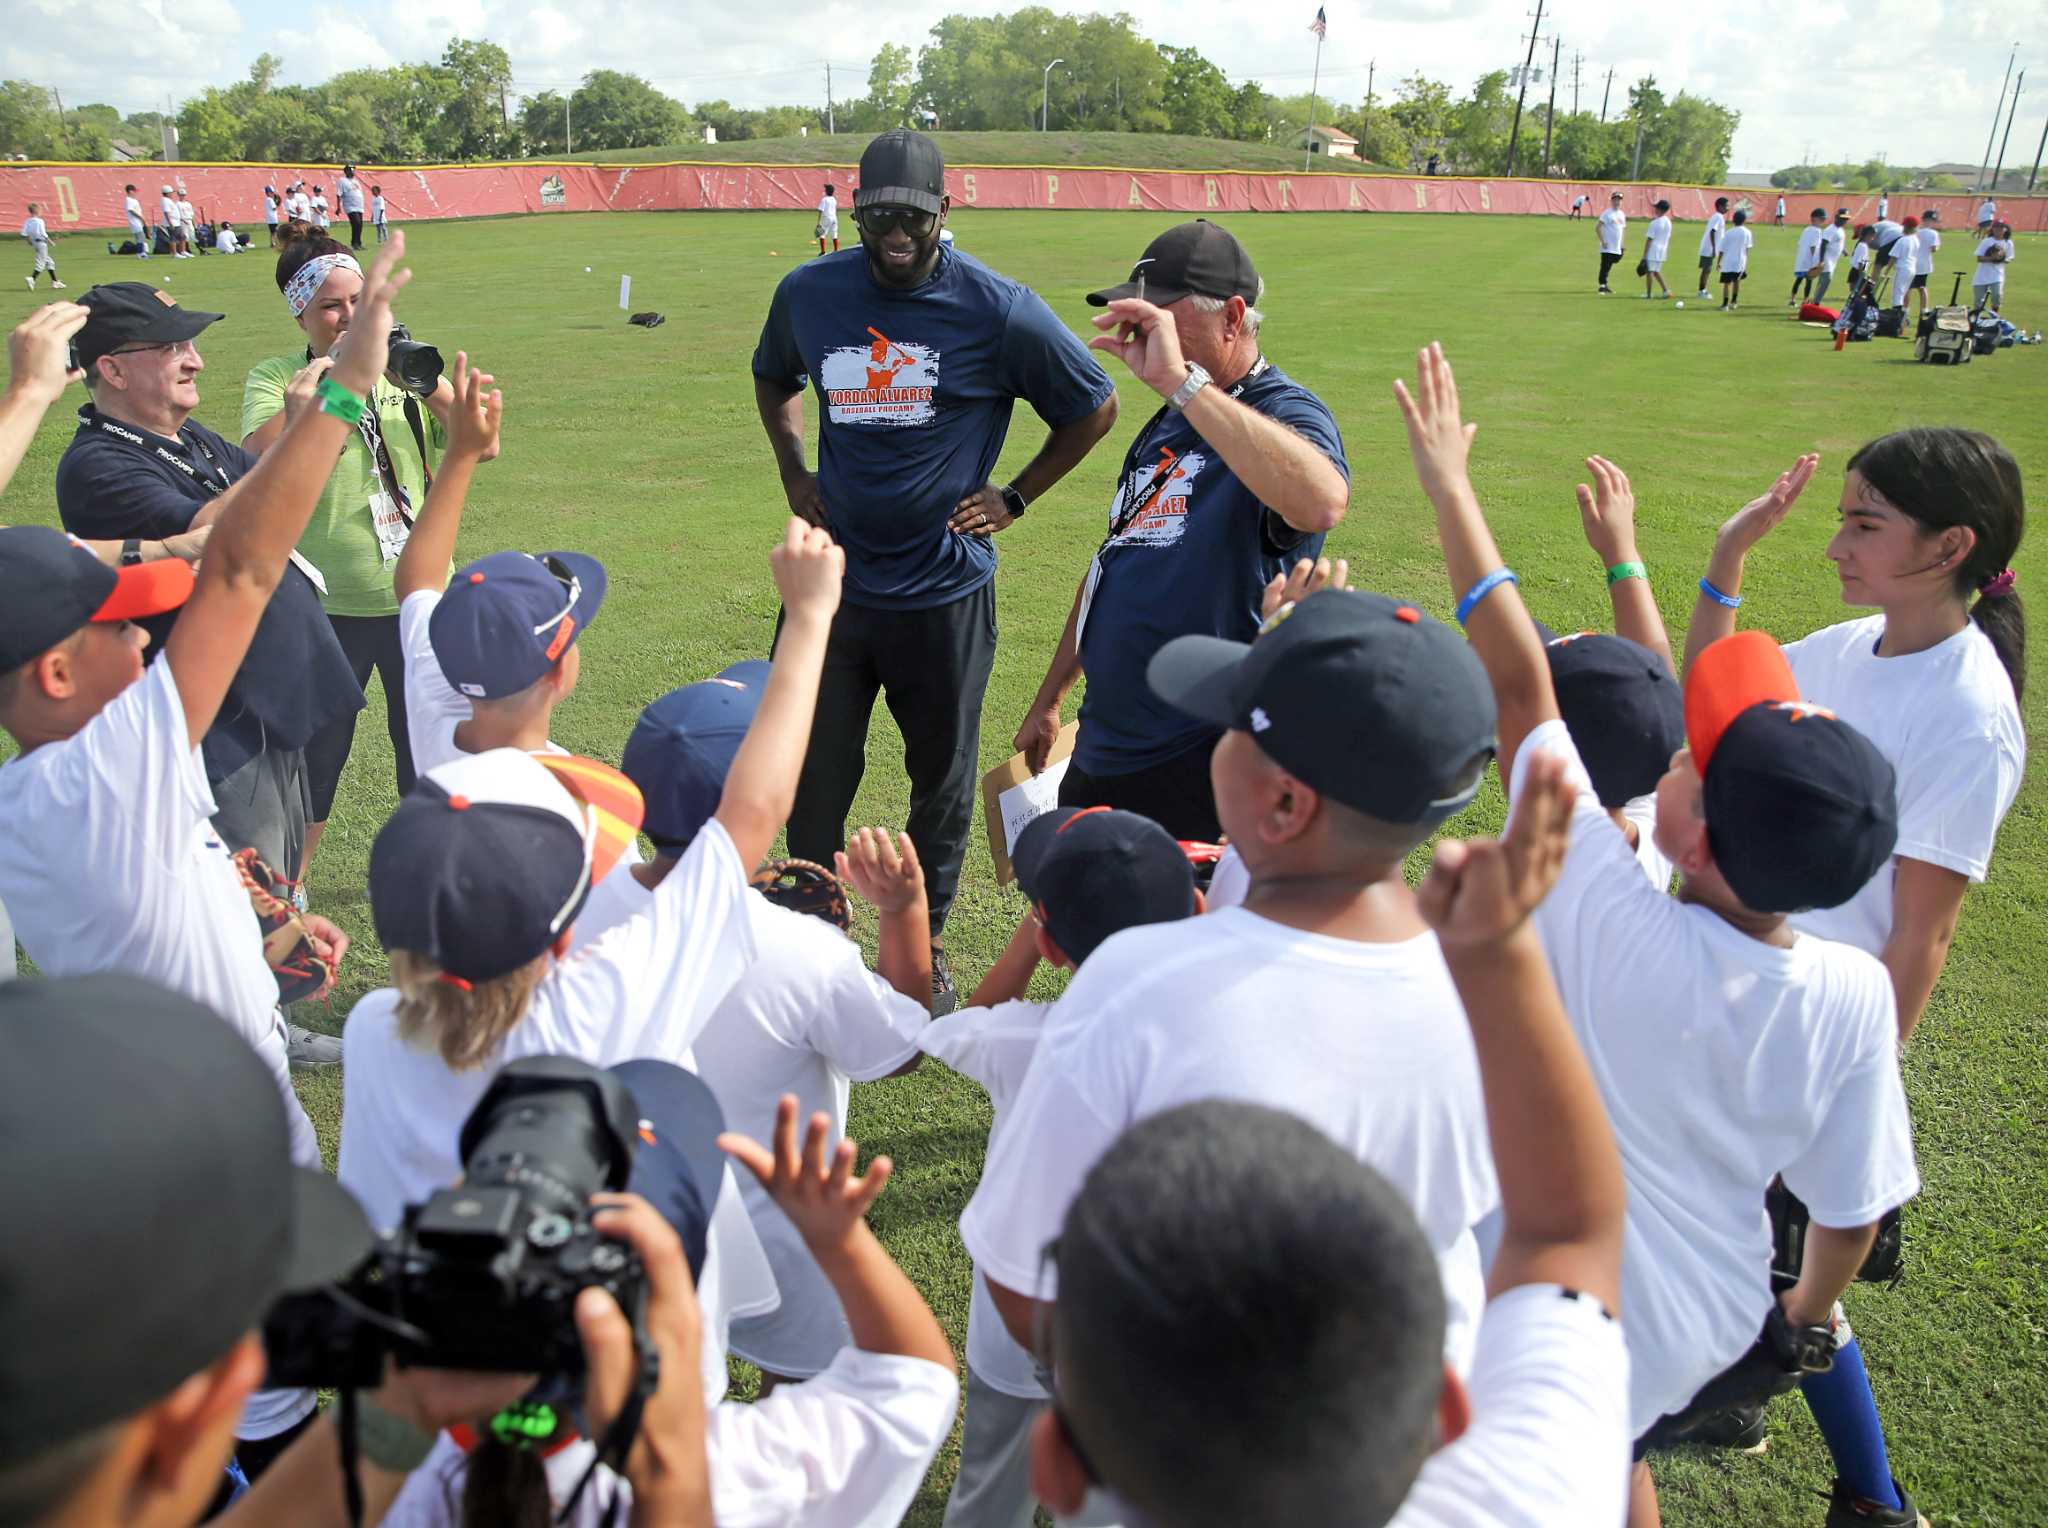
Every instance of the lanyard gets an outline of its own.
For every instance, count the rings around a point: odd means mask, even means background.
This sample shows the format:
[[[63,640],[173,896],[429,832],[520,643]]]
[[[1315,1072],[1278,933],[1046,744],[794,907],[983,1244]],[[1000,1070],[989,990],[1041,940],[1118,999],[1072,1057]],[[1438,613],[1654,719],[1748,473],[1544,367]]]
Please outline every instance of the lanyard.
[[[370,452],[381,485],[390,495],[408,526],[413,520],[410,497],[399,478],[383,438],[377,406],[375,386],[355,426]],[[306,353],[308,365],[313,358],[309,347]]]
[[[202,438],[195,436],[188,440],[182,433],[173,438],[180,444],[196,450],[203,456],[210,471],[203,474],[188,460],[160,444],[152,448],[141,432],[113,422],[93,411],[91,421],[101,431],[168,462],[191,479],[201,484],[210,495],[219,495],[232,485],[223,465]]]
[[[1172,456],[1168,448],[1160,447],[1161,463],[1153,478],[1151,491],[1140,500],[1136,469],[1146,454],[1154,432],[1170,411],[1170,405],[1162,405],[1139,433],[1128,451],[1120,472],[1117,505],[1112,514],[1110,530],[1103,544],[1105,548],[1123,535],[1163,492],[1171,477]],[[1251,369],[1228,392],[1229,398],[1238,399],[1248,386],[1270,368],[1271,362],[1260,353]]]

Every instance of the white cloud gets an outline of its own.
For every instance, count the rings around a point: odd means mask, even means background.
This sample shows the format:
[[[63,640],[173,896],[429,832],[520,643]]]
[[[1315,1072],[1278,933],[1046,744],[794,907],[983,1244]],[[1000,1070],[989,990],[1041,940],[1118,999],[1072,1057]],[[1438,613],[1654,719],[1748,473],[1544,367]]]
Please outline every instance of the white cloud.
[[[560,88],[598,67],[635,71],[688,103],[720,96],[744,105],[823,100],[825,59],[834,61],[834,91],[843,98],[865,91],[866,62],[884,41],[921,46],[931,25],[951,10],[995,11],[1020,5],[917,0],[886,12],[848,0],[785,0],[777,8],[673,6],[638,0],[445,0],[430,9],[412,0],[369,0],[346,11],[305,11],[280,0],[135,0],[112,27],[92,0],[18,0],[0,51],[0,74],[57,85],[72,103],[102,98],[135,110],[243,77],[253,56],[267,49],[286,59],[286,79],[316,81],[342,69],[437,57],[450,35],[488,36],[509,50],[522,89]],[[1615,70],[1611,112],[1625,109],[1627,83],[1653,73],[1668,95],[1687,89],[1740,110],[1734,168],[1773,168],[1799,160],[1809,147],[1818,160],[1879,155],[1901,164],[1973,159],[1981,152],[2016,17],[1993,0],[1824,0],[1805,7],[1759,0],[1647,9],[1636,0],[1571,0],[1555,25],[1564,46],[1560,101],[1569,99],[1572,56],[1581,53],[1581,105],[1596,111],[1606,71]],[[1522,0],[1325,0],[1330,18],[1320,77],[1325,94],[1357,102],[1373,62],[1378,97],[1415,71],[1465,86],[1479,73],[1521,61],[1529,18]],[[1120,0],[1151,36],[1200,49],[1235,78],[1257,77],[1278,94],[1307,90],[1315,63],[1313,0],[1251,11],[1236,0]],[[2039,87],[2024,98],[2013,151],[2030,157],[2048,101],[2048,58],[2041,59]],[[1538,59],[1547,66],[1551,20]]]

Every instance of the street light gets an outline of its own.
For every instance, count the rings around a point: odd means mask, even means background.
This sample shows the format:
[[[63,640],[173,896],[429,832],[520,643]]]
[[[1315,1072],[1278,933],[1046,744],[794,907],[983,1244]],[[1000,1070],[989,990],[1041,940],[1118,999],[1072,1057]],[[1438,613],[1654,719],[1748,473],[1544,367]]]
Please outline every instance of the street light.
[[[1049,124],[1049,75],[1051,69],[1063,63],[1063,59],[1057,58],[1046,65],[1042,75],[1041,133],[1045,132]]]

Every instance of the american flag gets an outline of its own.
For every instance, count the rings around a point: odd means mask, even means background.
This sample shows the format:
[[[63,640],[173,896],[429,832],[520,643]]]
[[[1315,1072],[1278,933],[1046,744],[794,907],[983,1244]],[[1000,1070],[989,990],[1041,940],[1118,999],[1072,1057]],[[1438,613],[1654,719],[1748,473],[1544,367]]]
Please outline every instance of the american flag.
[[[1325,11],[1324,7],[1319,7],[1317,14],[1309,28],[1318,38],[1320,42],[1326,37],[1327,24]]]

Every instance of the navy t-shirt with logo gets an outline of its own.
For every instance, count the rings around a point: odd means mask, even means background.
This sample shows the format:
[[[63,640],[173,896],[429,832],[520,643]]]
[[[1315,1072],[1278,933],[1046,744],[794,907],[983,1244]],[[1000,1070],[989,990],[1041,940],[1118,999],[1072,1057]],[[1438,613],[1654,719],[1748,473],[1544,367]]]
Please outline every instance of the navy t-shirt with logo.
[[[1113,385],[1085,348],[1036,294],[951,247],[943,247],[932,277],[912,289],[890,289],[872,279],[864,249],[851,249],[797,266],[778,286],[752,362],[755,377],[794,389],[810,383],[821,413],[818,482],[832,534],[847,552],[846,601],[873,607],[915,609],[949,603],[976,590],[994,575],[993,538],[957,535],[946,527],[961,498],[989,483],[1004,442],[1014,399],[1024,400],[1053,429],[1089,415],[1113,394]]]
[[[1325,536],[1295,531],[1259,501],[1178,411],[1166,411],[1131,445],[1109,513],[1109,529],[1134,507],[1139,511],[1097,554],[1101,569],[1082,630],[1080,654],[1086,682],[1074,755],[1076,767],[1092,775],[1113,776],[1150,768],[1215,739],[1220,732],[1161,702],[1146,683],[1146,666],[1165,642],[1193,633],[1249,643],[1259,631],[1263,590],[1275,574],[1320,553]],[[1271,365],[1244,383],[1237,400],[1307,438],[1349,479],[1341,437],[1331,411],[1309,391]]]

